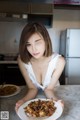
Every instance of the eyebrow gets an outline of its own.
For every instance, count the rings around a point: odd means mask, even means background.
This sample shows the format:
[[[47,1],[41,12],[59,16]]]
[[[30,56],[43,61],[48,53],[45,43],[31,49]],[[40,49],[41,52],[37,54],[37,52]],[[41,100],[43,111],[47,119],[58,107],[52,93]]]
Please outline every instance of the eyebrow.
[[[40,39],[35,40],[36,43],[38,41],[41,40],[41,37]],[[27,41],[26,44],[27,44],[31,43]]]

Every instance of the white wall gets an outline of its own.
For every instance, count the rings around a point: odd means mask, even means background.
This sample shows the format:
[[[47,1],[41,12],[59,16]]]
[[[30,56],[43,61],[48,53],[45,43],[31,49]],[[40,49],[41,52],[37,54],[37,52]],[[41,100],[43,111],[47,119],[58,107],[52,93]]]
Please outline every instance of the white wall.
[[[57,47],[56,49],[55,47],[55,51],[59,52],[59,47],[60,37],[60,33],[61,31],[66,29],[67,28],[80,28],[80,10],[68,10],[58,9],[54,9],[54,13],[52,14],[54,14],[53,21],[53,26],[54,34],[53,32],[54,38],[54,42]]]

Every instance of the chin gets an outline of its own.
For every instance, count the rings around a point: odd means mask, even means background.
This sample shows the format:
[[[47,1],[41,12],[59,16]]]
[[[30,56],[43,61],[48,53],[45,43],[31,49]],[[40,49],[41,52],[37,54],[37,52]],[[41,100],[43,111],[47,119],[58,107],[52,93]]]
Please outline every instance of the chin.
[[[37,59],[40,59],[42,57],[37,56],[33,58]]]
[[[36,56],[32,56],[36,59],[40,59],[44,56],[39,56],[41,55],[37,56],[39,55]]]

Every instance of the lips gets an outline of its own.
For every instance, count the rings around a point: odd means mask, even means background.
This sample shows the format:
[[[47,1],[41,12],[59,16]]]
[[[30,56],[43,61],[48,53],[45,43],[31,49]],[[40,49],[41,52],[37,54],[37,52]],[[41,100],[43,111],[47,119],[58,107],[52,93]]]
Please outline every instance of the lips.
[[[40,54],[38,53],[33,53],[34,56]]]

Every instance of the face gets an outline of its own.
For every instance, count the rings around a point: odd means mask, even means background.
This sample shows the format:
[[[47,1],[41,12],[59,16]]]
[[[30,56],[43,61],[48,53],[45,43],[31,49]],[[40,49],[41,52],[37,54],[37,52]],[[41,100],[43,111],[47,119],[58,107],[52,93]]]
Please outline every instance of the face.
[[[38,59],[42,57],[43,57],[45,50],[45,42],[42,36],[37,33],[36,33],[32,35],[29,39],[27,43],[26,42],[28,52],[35,58]]]

